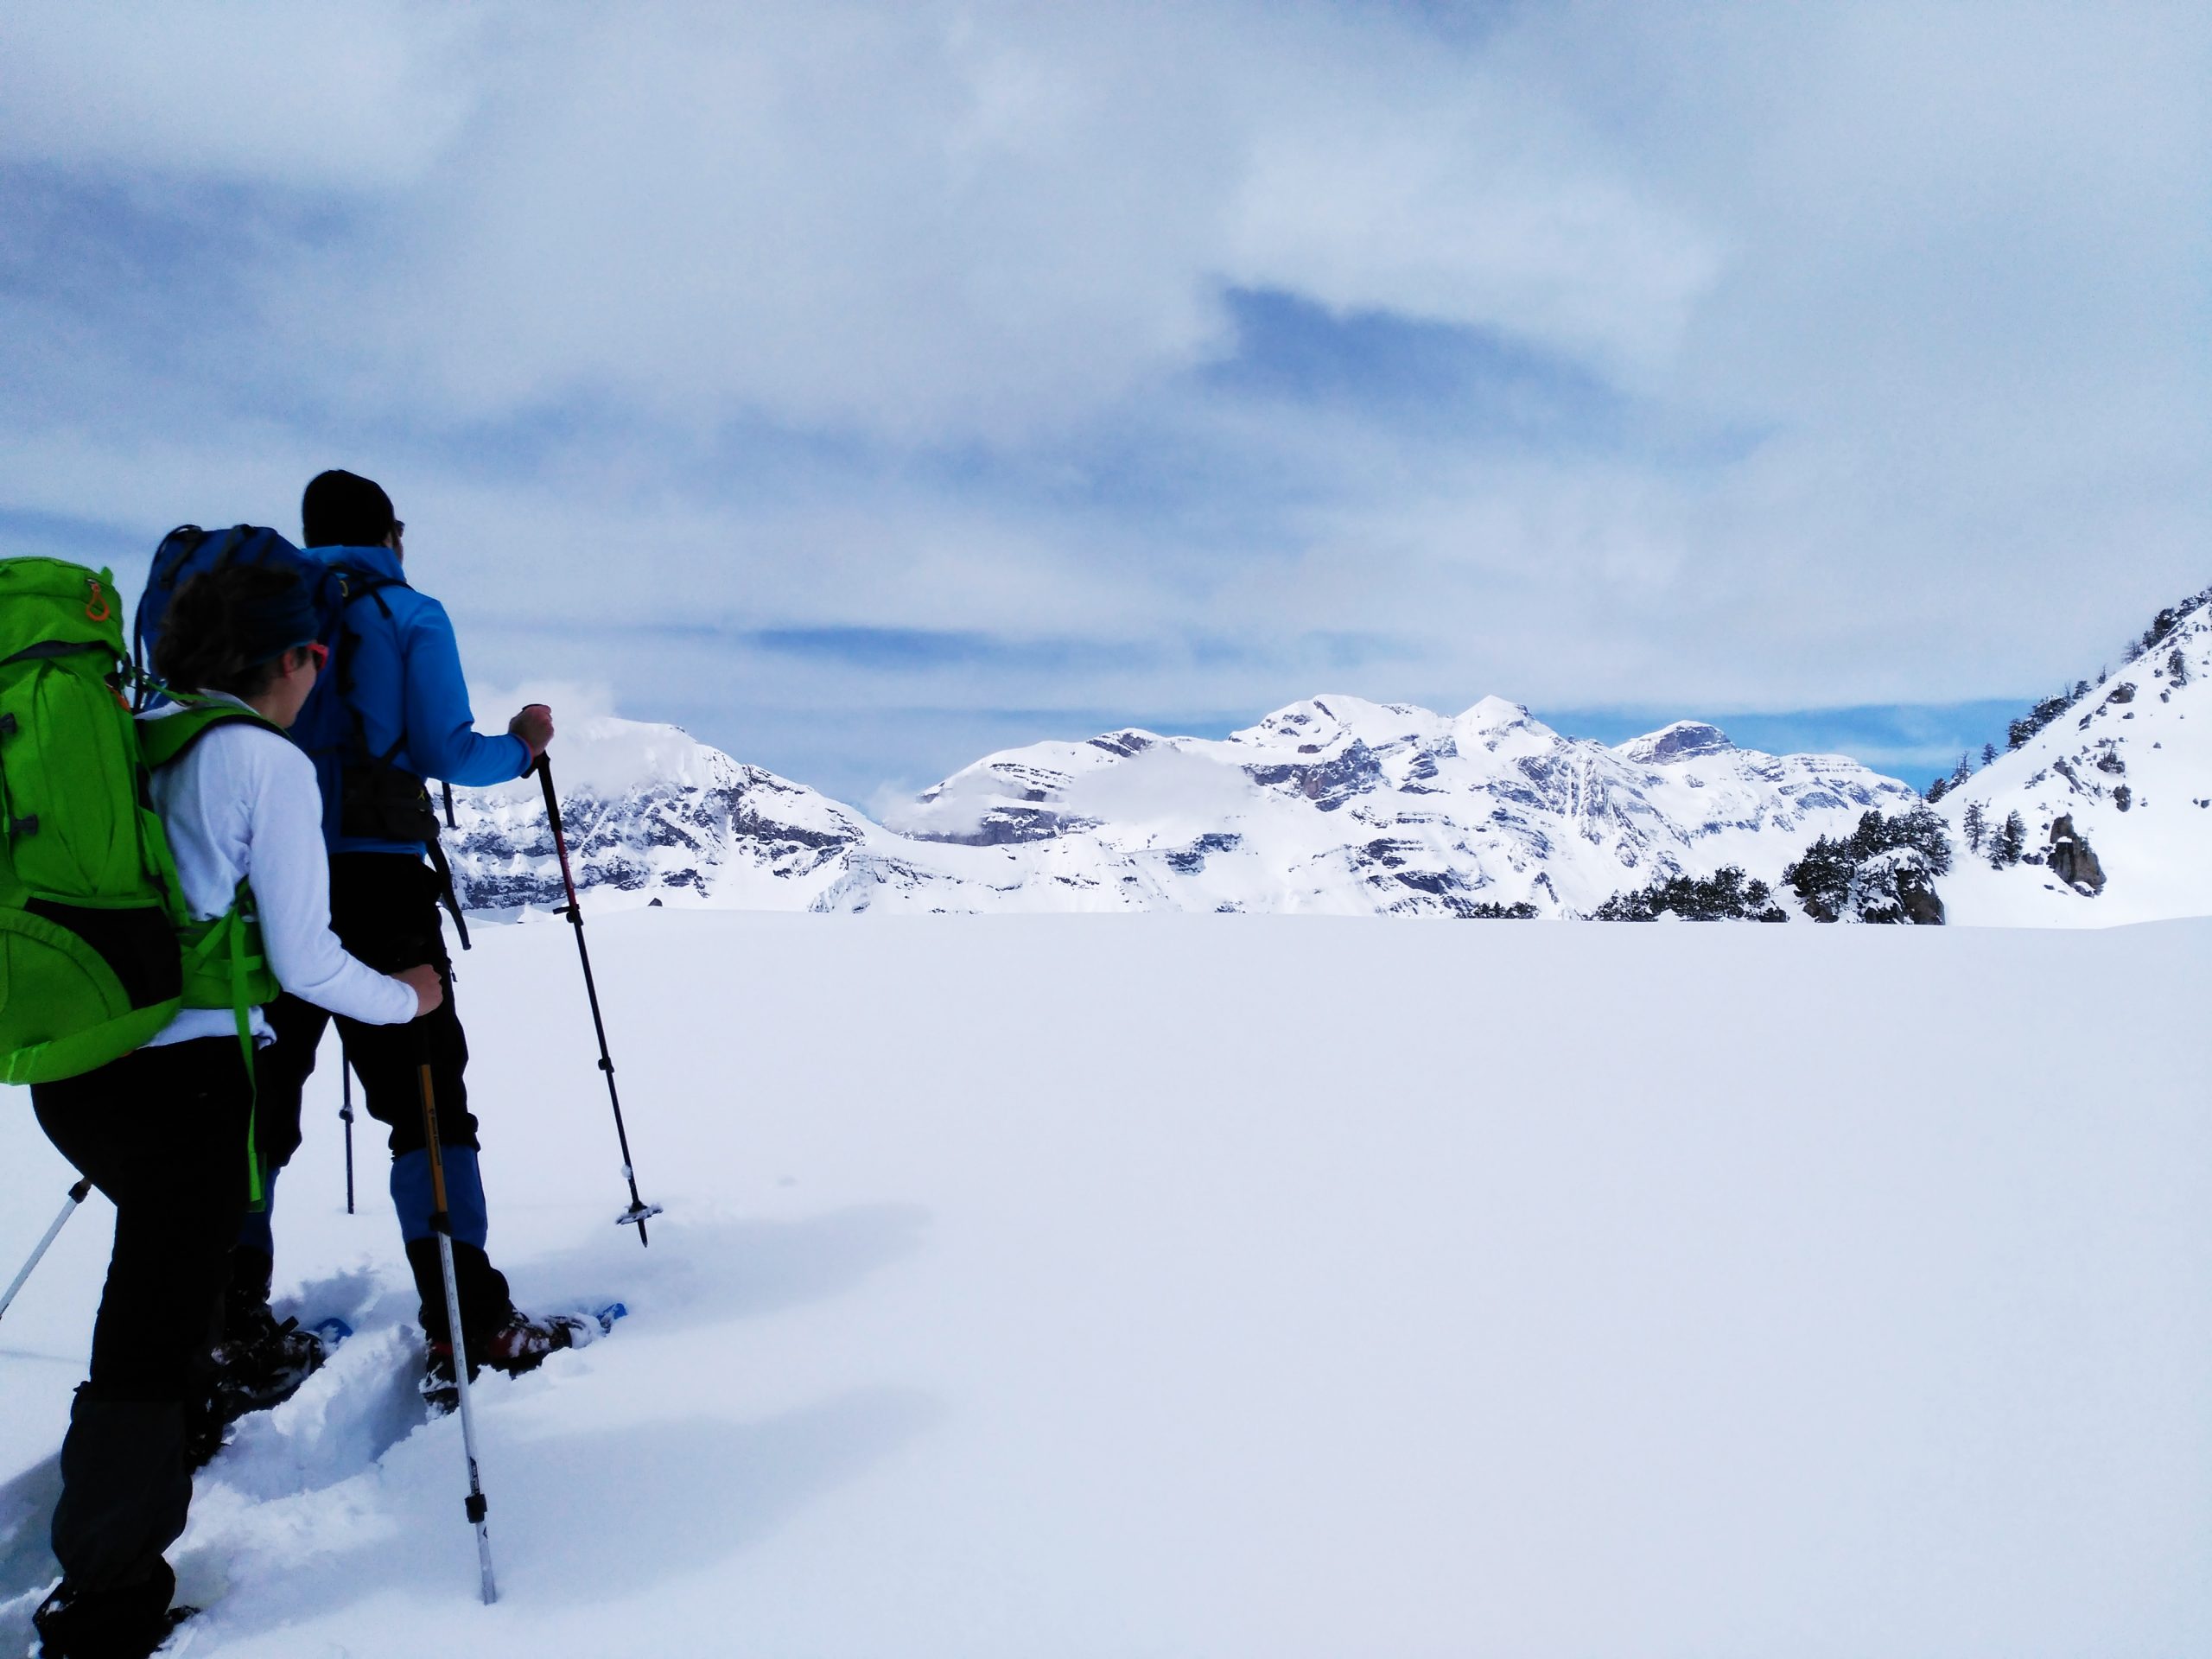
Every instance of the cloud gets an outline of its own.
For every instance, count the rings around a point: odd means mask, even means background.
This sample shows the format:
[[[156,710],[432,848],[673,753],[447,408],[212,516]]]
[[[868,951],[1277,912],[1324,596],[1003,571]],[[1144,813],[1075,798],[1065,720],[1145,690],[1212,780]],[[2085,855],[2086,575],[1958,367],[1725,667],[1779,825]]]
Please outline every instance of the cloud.
[[[349,194],[351,232],[296,248],[257,284],[257,322],[325,379],[335,356],[355,397],[434,395],[443,412],[488,416],[537,404],[611,396],[701,420],[750,410],[795,425],[846,427],[930,442],[1065,429],[1222,346],[1221,282],[1310,294],[1324,303],[1482,324],[1631,360],[1664,352],[1710,264],[1688,226],[1620,190],[1508,86],[1436,55],[1419,35],[1307,7],[1043,9],[807,2],[745,8],[484,9],[467,25],[422,10],[317,14],[272,8],[175,7],[147,29],[116,12],[28,10],[4,43],[25,58],[8,111],[22,123],[17,153],[47,164]],[[225,61],[188,102],[167,96],[180,57],[188,69]]]
[[[108,3],[11,5],[0,33],[9,69],[0,79],[0,155],[52,166],[105,168],[150,178],[210,178],[294,187],[373,191],[411,184],[452,144],[470,110],[470,86],[457,53],[471,31],[454,9],[339,0],[308,7],[272,0],[223,0],[153,7]]]
[[[540,703],[554,709],[563,721],[594,719],[616,715],[617,711],[611,689],[603,683],[555,678],[525,679],[512,684],[477,684],[472,687],[472,699],[480,726],[489,728],[529,704]]]
[[[0,429],[0,529],[104,550],[187,518],[293,523],[300,482],[329,463],[372,474],[404,503],[413,556],[491,674],[603,681],[626,709],[797,734],[775,765],[840,770],[865,729],[957,766],[944,735],[1255,714],[1333,682],[1370,696],[1461,708],[1490,690],[1540,705],[1786,710],[2018,694],[2065,677],[2206,573],[2212,376],[2201,349],[2212,179],[2212,18],[2152,4],[1705,9],[1275,3],[1037,7],[1008,3],[284,7],[14,5],[0,19],[0,361],[15,418]]]

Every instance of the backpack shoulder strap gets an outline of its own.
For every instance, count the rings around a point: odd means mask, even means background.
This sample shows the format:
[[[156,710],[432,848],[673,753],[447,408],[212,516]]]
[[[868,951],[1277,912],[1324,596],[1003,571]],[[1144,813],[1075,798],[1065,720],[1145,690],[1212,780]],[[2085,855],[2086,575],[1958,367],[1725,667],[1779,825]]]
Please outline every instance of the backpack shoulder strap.
[[[355,760],[365,760],[387,766],[404,743],[404,730],[383,756],[373,755],[368,747],[361,711],[354,700],[353,645],[359,637],[346,617],[353,604],[362,598],[372,599],[385,622],[395,621],[394,613],[382,595],[385,590],[396,588],[412,591],[404,575],[392,575],[345,563],[334,563],[328,568],[339,584],[338,611],[340,620],[334,643],[333,680],[337,696],[349,713],[352,732],[347,744]]]
[[[339,583],[338,607],[342,611],[360,598],[375,598],[380,613],[389,620],[392,614],[390,606],[381,598],[382,592],[391,588],[409,588],[410,585],[403,575],[392,575],[345,563],[334,563],[327,567]]]
[[[184,704],[179,712],[154,718],[142,718],[136,722],[141,753],[149,770],[157,770],[181,759],[208,732],[219,726],[242,722],[259,725],[289,741],[286,729],[254,710],[210,700],[178,700]]]

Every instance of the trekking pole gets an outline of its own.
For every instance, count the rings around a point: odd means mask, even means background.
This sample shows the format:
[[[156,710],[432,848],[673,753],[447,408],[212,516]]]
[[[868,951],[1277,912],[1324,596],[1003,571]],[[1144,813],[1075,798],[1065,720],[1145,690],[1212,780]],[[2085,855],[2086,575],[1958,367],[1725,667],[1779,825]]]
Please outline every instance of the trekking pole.
[[[355,1213],[355,1191],[353,1131],[354,1115],[352,1096],[352,1076],[350,1065],[341,1058],[342,1103],[340,1116],[344,1127],[346,1202],[346,1210],[349,1216]]]
[[[429,1064],[423,1059],[417,1066],[435,1209],[429,1221],[438,1243],[448,1323],[448,1333],[467,1470],[468,1489],[464,1510],[475,1532],[483,1602],[489,1606],[498,1599],[486,1522],[489,1503],[483,1491],[479,1471],[468,1363],[464,1341],[461,1313]]]
[[[68,1220],[91,1191],[92,1182],[86,1177],[69,1188],[64,1205],[21,1269],[0,1297],[0,1317],[3,1315]]]
[[[606,1077],[621,1154],[623,1176],[627,1183],[631,1201],[630,1207],[616,1218],[618,1224],[635,1224],[642,1247],[649,1244],[645,1219],[662,1211],[662,1205],[645,1204],[639,1193],[594,982],[585,939],[581,908],[567,851],[563,824],[548,756],[541,753],[534,765],[540,779],[568,901],[566,914],[574,929],[600,1052],[599,1066]]]

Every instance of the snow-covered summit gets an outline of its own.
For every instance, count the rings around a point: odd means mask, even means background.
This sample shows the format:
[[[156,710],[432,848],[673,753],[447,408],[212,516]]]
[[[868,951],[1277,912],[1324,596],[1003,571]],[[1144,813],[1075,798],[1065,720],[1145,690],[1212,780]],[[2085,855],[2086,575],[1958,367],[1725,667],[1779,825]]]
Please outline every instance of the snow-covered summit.
[[[783,909],[849,847],[879,831],[859,814],[818,792],[731,758],[671,726],[598,716],[563,723],[551,754],[572,862],[581,888],[634,895],[639,903],[677,895],[748,908]],[[455,791],[457,829],[445,837],[465,903],[472,908],[505,909],[562,903],[562,885],[539,783],[534,776],[489,788]]]
[[[1616,747],[1559,734],[1521,706],[1492,696],[1458,715],[1326,694],[1291,704],[1219,741],[1125,728],[1083,740],[1044,741],[983,757],[872,822],[801,785],[731,760],[669,728],[588,722],[582,756],[556,760],[585,882],[648,899],[784,909],[1268,911],[1458,915],[1586,913],[1615,893],[1673,874],[1706,874],[1731,863],[1770,882],[1815,835],[1846,832],[1868,808],[1909,805],[1912,791],[1840,756],[1775,756],[1735,747],[1713,727],[1682,721]],[[474,905],[508,907],[556,899],[559,883],[530,785],[478,793],[456,858]],[[595,758],[626,741],[655,758],[649,763]]]

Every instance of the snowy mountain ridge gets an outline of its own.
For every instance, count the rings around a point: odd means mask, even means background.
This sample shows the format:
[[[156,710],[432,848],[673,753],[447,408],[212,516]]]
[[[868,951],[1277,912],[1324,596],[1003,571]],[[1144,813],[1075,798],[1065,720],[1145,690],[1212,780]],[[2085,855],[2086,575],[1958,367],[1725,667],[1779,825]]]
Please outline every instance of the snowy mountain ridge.
[[[1614,747],[1560,734],[1512,702],[1489,696],[1459,715],[1328,695],[1293,704],[1221,741],[1124,729],[1077,742],[1047,741],[985,756],[876,823],[805,786],[736,761],[672,728],[603,717],[565,728],[554,755],[578,883],[605,900],[825,912],[1205,912],[1584,916],[1614,893],[1675,874],[1706,874],[1732,863],[1769,882],[1818,834],[1847,832],[1870,807],[1895,811],[1916,799],[1910,787],[1841,756],[1776,756],[1736,747],[1713,726],[1681,721]],[[467,905],[493,911],[559,903],[560,879],[536,780],[457,793],[460,828],[447,838]]]

